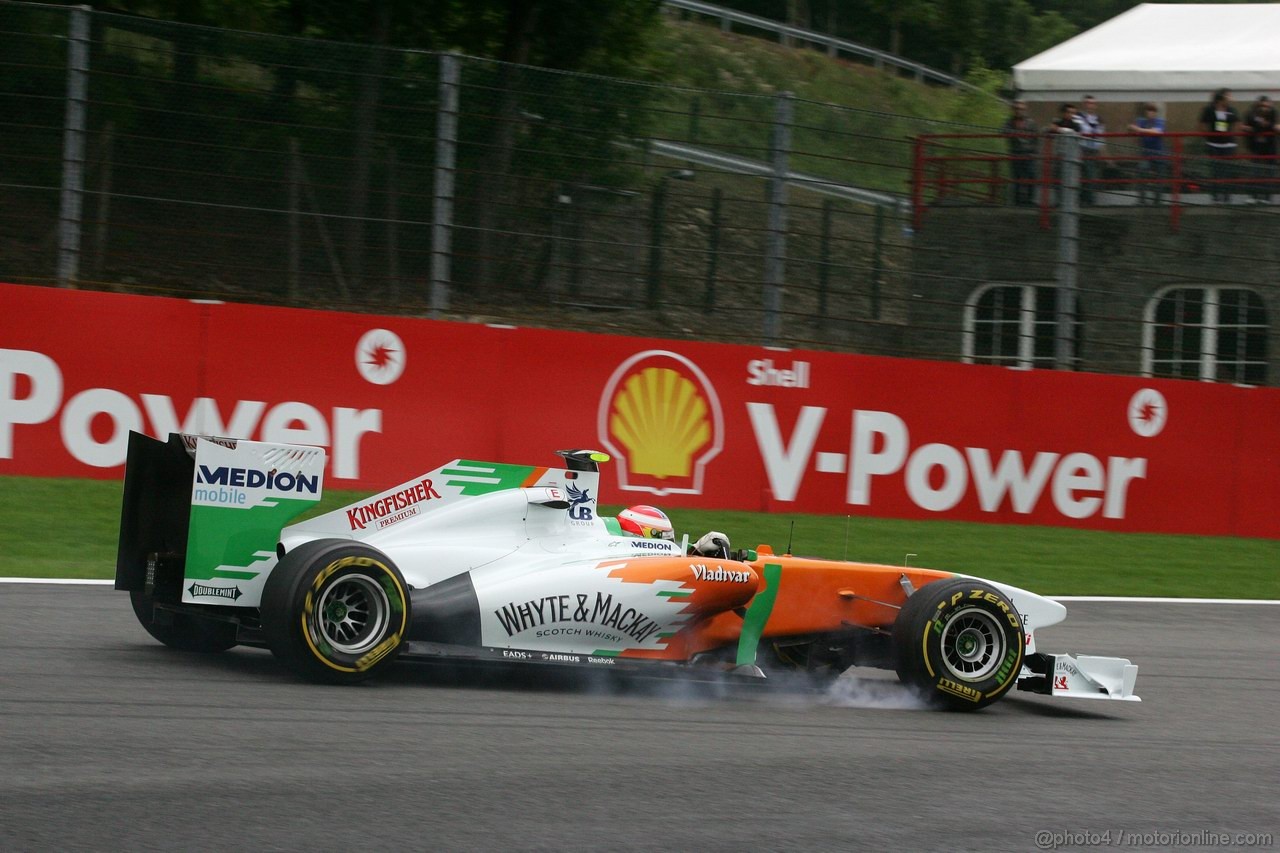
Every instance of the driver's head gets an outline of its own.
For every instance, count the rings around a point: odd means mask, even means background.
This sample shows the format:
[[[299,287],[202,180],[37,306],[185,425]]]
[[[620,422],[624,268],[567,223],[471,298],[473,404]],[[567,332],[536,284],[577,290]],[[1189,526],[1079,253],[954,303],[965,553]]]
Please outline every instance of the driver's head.
[[[674,530],[669,518],[661,510],[649,505],[635,505],[624,510],[616,517],[623,531],[642,538],[674,540]]]

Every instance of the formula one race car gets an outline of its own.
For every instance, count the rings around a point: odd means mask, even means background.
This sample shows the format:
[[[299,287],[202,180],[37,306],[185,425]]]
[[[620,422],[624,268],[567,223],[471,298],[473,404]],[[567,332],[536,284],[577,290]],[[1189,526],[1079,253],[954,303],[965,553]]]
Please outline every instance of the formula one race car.
[[[789,669],[831,679],[853,665],[894,669],[905,684],[936,706],[970,710],[990,704],[1014,688],[1055,696],[1133,700],[1137,667],[1123,659],[1036,653],[1035,634],[1066,617],[1063,605],[1015,587],[935,570],[798,558],[762,545],[753,550],[689,555],[688,543],[626,535],[615,519],[597,514],[600,451],[560,451],[563,468],[456,460],[378,495],[292,526],[284,525],[321,499],[325,454],[320,448],[173,434],[166,443],[135,433],[130,436],[115,587],[129,592],[140,623],[153,637],[174,648],[215,653],[239,644],[267,647],[292,670],[311,679],[352,683],[374,676],[399,658],[483,660],[620,668],[681,666],[750,679]]]

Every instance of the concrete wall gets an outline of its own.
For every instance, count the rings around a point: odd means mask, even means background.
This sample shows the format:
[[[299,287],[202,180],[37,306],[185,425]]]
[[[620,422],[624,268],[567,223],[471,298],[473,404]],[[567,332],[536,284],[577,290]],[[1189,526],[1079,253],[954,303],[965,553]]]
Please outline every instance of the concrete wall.
[[[1152,296],[1166,287],[1215,285],[1250,288],[1262,296],[1269,322],[1267,385],[1280,385],[1280,222],[1280,214],[1273,206],[1184,209],[1177,231],[1172,226],[1169,208],[1089,208],[1080,218],[1078,280],[1084,324],[1081,370],[1133,374],[1142,371],[1143,313]],[[1043,284],[1055,282],[1058,251],[1057,217],[1048,230],[1040,229],[1038,210],[941,208],[929,211],[922,228],[914,235],[913,280],[908,350],[951,359],[963,351],[964,303],[984,283]]]

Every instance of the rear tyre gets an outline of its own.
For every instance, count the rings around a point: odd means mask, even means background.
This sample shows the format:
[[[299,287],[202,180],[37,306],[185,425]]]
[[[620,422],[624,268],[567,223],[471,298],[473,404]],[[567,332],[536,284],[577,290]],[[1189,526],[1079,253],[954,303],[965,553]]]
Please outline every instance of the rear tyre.
[[[954,710],[977,710],[999,699],[1013,687],[1021,670],[1025,641],[1020,614],[1005,595],[987,582],[962,578],[927,583],[910,596],[898,615],[893,628],[895,668],[900,680],[934,706]]]
[[[332,539],[309,542],[286,554],[270,574],[265,585],[260,607],[264,639],[274,655],[297,673],[309,679],[337,683],[353,683],[366,680],[388,667],[399,653],[409,625],[409,597],[404,579],[391,561],[378,550],[347,540]]]
[[[152,637],[169,647],[185,652],[216,653],[225,651],[237,645],[237,625],[219,620],[201,618],[181,613],[168,613],[166,622],[156,622],[154,597],[148,596],[141,590],[132,590],[130,594],[131,604],[140,624]]]

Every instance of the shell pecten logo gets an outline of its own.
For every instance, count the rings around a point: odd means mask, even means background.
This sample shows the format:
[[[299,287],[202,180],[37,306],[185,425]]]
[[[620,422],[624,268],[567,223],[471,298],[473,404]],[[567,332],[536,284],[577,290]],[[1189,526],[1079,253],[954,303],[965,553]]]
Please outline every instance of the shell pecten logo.
[[[674,352],[650,349],[627,358],[612,374],[601,397],[598,423],[599,439],[618,460],[619,488],[656,494],[701,493],[705,467],[721,451],[723,435],[723,414],[713,386],[697,364]]]

